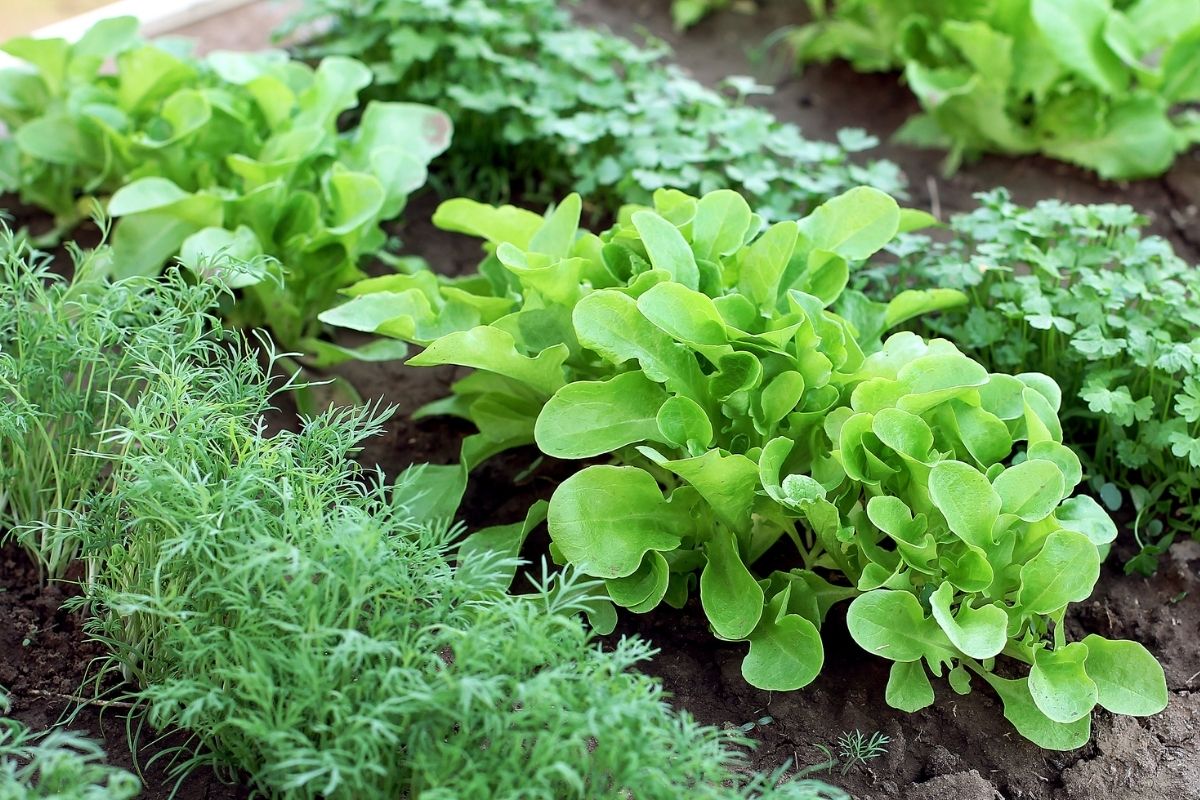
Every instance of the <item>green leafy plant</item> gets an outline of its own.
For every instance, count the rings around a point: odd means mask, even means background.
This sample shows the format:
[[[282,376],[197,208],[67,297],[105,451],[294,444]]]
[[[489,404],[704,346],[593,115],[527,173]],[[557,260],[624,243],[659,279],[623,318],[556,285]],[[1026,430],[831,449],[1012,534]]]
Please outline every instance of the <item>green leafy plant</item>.
[[[897,167],[887,161],[853,164],[850,154],[873,147],[877,142],[860,130],[844,130],[837,144],[805,140],[795,126],[781,123],[767,111],[744,104],[745,96],[764,89],[743,78],[729,81],[724,93],[710,90],[663,61],[667,48],[655,42],[643,47],[610,33],[577,26],[555,0],[376,0],[349,4],[336,0],[311,0],[306,23],[315,20],[331,28],[308,53],[330,56],[344,54],[363,59],[374,71],[373,97],[435,103],[455,120],[455,145],[436,176],[448,191],[478,199],[507,199],[512,193],[547,201],[567,188],[584,193],[602,211],[611,212],[625,202],[649,202],[652,192],[667,185],[699,193],[721,188],[738,188],[752,198],[761,214],[775,218],[794,216],[855,184],[866,183],[894,193],[903,187]]]
[[[890,737],[878,731],[868,737],[856,728],[853,732],[845,732],[839,736],[836,745],[836,756],[830,748],[819,744],[815,746],[826,756],[827,761],[818,767],[830,769],[841,764],[841,776],[846,776],[856,766],[866,766],[868,762],[887,754],[887,746],[890,742]]]
[[[0,716],[0,797],[10,800],[130,800],[140,794],[141,784],[137,777],[124,770],[105,764],[105,754],[97,744],[75,732],[57,729],[37,735],[21,722],[6,716]],[[8,698],[0,691],[0,715],[8,714]]]
[[[591,599],[591,587],[577,576],[544,577],[531,595],[509,596],[505,590],[517,561],[478,548],[453,560],[459,529],[430,517],[443,499],[432,484],[438,468],[413,468],[391,490],[379,475],[365,474],[350,458],[363,438],[377,432],[385,412],[365,407],[324,412],[297,431],[267,435],[260,420],[276,390],[261,363],[215,341],[207,355],[169,366],[142,365],[154,374],[128,423],[113,434],[127,446],[113,462],[113,486],[73,523],[104,563],[87,600],[97,614],[90,628],[141,687],[133,698],[155,727],[180,726],[193,732],[204,749],[181,754],[173,769],[180,772],[210,761],[246,770],[257,789],[273,798],[585,798],[769,797],[787,800],[844,800],[845,795],[813,780],[775,785],[781,774],[753,776],[741,772],[743,736],[700,725],[669,707],[657,682],[629,670],[652,653],[646,643],[628,638],[606,653],[576,616]]]
[[[339,116],[358,105],[358,94],[370,81],[369,69],[349,57],[328,58],[312,68],[277,51],[254,53],[217,52],[199,60],[175,44],[141,42],[132,17],[101,21],[74,44],[58,39],[17,38],[2,47],[28,66],[0,71],[0,119],[13,135],[0,141],[0,188],[54,213],[62,229],[69,229],[101,199],[117,222],[114,232],[115,276],[154,275],[174,256],[202,274],[218,254],[245,264],[226,278],[243,296],[231,316],[240,325],[269,325],[280,343],[299,349],[314,333],[314,316],[334,301],[336,290],[362,277],[357,262],[386,241],[379,222],[398,216],[409,193],[424,184],[427,163],[448,146],[449,120],[433,108],[409,104],[368,103],[354,129],[339,133]],[[115,59],[115,73],[100,69],[109,58]],[[318,352],[317,358],[337,358],[337,352]]]
[[[53,535],[60,516],[79,510],[91,491],[106,482],[105,464],[88,454],[110,450],[102,432],[122,419],[144,383],[129,370],[134,361],[162,359],[185,353],[211,322],[210,311],[221,291],[212,285],[189,286],[176,272],[166,281],[131,278],[112,283],[106,281],[113,265],[111,250],[74,251],[74,275],[69,281],[51,271],[51,258],[32,249],[27,242],[0,225],[0,535],[15,537],[32,552],[45,578],[60,578],[78,553],[78,540]]]
[[[910,119],[897,135],[903,142],[948,149],[947,168],[952,172],[963,159],[986,151],[1014,154],[1041,153],[1097,171],[1102,177],[1118,179],[1150,177],[1166,172],[1177,155],[1200,139],[1200,121],[1194,111],[1181,109],[1200,97],[1200,7],[1190,0],[1005,0],[989,3],[913,0],[808,0],[815,20],[794,32],[790,37],[801,63],[844,58],[863,71],[902,69],[908,86],[921,102],[923,113]]]
[[[1080,447],[1097,494],[1116,511],[1126,491],[1137,514],[1134,529],[1145,549],[1131,568],[1152,571],[1161,548],[1152,543],[1164,536],[1191,535],[1200,523],[1200,274],[1176,254],[1167,240],[1140,233],[1145,220],[1127,205],[1070,205],[1048,199],[1029,209],[1013,204],[1004,189],[979,195],[980,208],[951,220],[952,239],[938,243],[916,235],[894,248],[898,260],[863,273],[870,292],[891,291],[892,285],[953,287],[969,293],[972,302],[966,311],[921,321],[926,330],[950,338],[992,370],[1033,369],[1052,376],[1063,389],[1066,437]]]
[[[682,30],[692,26],[710,14],[729,7],[733,0],[672,0],[671,6],[672,16],[677,29]]]
[[[604,582],[611,602],[636,612],[684,604],[695,591],[717,637],[749,644],[742,675],[760,689],[789,690],[809,684],[824,663],[819,628],[831,605],[849,599],[849,631],[865,650],[895,662],[886,695],[890,705],[914,711],[935,700],[926,668],[966,693],[974,674],[1000,694],[1007,716],[1022,734],[1047,748],[1074,748],[1087,741],[1094,704],[1121,713],[1150,714],[1166,706],[1163,671],[1142,645],[1091,637],[1068,644],[1063,623],[1068,605],[1088,597],[1117,528],[1094,499],[1073,494],[1083,475],[1078,457],[1062,443],[1058,386],[1042,373],[992,374],[948,343],[901,332],[880,341],[887,329],[926,312],[960,305],[966,298],[954,290],[903,291],[884,305],[846,288],[851,268],[889,244],[899,232],[931,221],[865,186],[835,197],[799,221],[765,225],[738,194],[720,190],[698,199],[670,190],[656,194],[654,208],[627,208],[615,227],[599,236],[578,230],[582,202],[572,195],[547,217],[458,199],[441,205],[436,223],[486,239],[489,252],[477,275],[442,280],[428,271],[369,280],[347,290],[353,300],[322,315],[331,324],[398,337],[424,346],[411,365],[457,364],[477,370],[421,413],[451,413],[471,420],[481,431],[463,447],[467,467],[507,447],[534,442],[548,456],[612,461],[587,466],[559,486],[546,510],[555,559]],[[1022,666],[1018,678],[1004,678],[995,670],[999,658]]]

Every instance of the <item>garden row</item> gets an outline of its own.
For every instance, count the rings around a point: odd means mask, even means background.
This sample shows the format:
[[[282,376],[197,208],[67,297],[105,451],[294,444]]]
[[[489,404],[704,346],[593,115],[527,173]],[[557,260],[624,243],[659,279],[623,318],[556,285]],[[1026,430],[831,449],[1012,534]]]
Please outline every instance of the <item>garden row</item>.
[[[78,42],[15,40],[4,47],[31,67],[0,73],[0,186],[56,217],[44,245],[95,213],[109,243],[77,253],[71,279],[59,279],[19,235],[5,239],[0,335],[0,506],[4,526],[54,580],[83,564],[81,608],[152,726],[192,731],[199,747],[178,766],[230,765],[271,796],[576,797],[839,796],[823,784],[739,771],[741,738],[701,726],[665,705],[659,685],[628,670],[650,651],[632,639],[604,652],[593,641],[623,614],[699,603],[716,638],[747,645],[742,677],[763,690],[799,690],[823,668],[822,624],[840,604],[856,644],[892,663],[886,701],[908,712],[934,703],[933,675],[962,695],[986,683],[1019,733],[1046,749],[1074,749],[1088,742],[1093,707],[1142,717],[1167,705],[1164,673],[1141,644],[1089,635],[1068,641],[1067,608],[1089,598],[1118,529],[1105,510],[1133,504],[1141,552],[1126,568],[1153,573],[1160,552],[1200,517],[1197,275],[1126,206],[1015,205],[998,189],[934,240],[930,215],[902,207],[899,170],[850,157],[874,142],[860,131],[820,144],[741,100],[760,88],[741,80],[716,94],[663,62],[664,52],[576,26],[551,0],[381,1],[351,16],[317,1],[311,13],[334,24],[301,62],[281,52],[192,56],[174,44],[141,42],[131,20],[103,22]],[[359,469],[351,457],[390,412],[371,405],[315,413],[297,432],[268,433],[262,415],[337,361],[402,359],[411,344],[424,348],[407,363],[473,368],[420,414],[461,416],[475,426],[455,467],[416,466],[397,476]],[[504,450],[523,447],[586,464],[517,523],[466,533],[452,521],[472,471]],[[96,753],[72,739],[33,744],[13,726],[0,740],[11,785],[133,796],[137,780],[95,766]],[[433,216],[438,227],[484,240],[478,271],[450,277],[401,252],[381,228],[426,181],[451,198]],[[542,561],[529,593],[509,593],[522,556]],[[546,522],[553,567],[525,541]],[[551,200],[546,214],[491,202]]]

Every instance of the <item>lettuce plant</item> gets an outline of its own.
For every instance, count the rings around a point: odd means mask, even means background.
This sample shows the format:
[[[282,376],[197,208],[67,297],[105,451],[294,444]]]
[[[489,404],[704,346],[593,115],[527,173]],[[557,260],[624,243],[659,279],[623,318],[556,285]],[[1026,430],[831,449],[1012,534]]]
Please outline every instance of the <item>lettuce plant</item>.
[[[860,71],[902,69],[906,83],[920,101],[924,112],[910,119],[897,135],[909,143],[949,149],[947,165],[952,171],[962,159],[985,151],[1015,154],[1040,153],[1089,168],[1110,179],[1142,178],[1163,174],[1179,154],[1200,139],[1200,117],[1184,107],[1200,98],[1200,6],[1190,0],[1003,0],[987,3],[965,3],[948,0],[808,0],[815,21],[799,28],[791,37],[801,62],[847,59]]]
[[[1068,643],[1064,623],[1067,606],[1089,597],[1116,527],[1094,499],[1073,493],[1083,477],[1078,457],[1062,443],[1059,388],[1043,373],[993,374],[947,341],[885,331],[921,313],[960,305],[966,298],[954,290],[904,291],[884,305],[846,289],[851,267],[929,219],[871,188],[856,188],[827,202],[802,219],[766,226],[740,195],[721,190],[697,199],[671,190],[656,194],[654,208],[627,209],[616,226],[600,235],[578,231],[581,201],[571,195],[548,217],[461,200],[445,203],[434,218],[442,227],[483,237],[490,251],[476,275],[444,280],[426,271],[368,280],[348,290],[354,299],[322,315],[331,324],[397,337],[425,346],[411,365],[455,364],[476,369],[423,413],[453,413],[475,422],[480,432],[465,449],[468,466],[492,452],[527,442],[558,458],[607,461],[588,465],[558,487],[546,512],[556,560],[604,581],[610,601],[640,614],[664,604],[680,608],[696,593],[716,637],[748,644],[742,675],[760,689],[789,690],[811,683],[824,663],[819,629],[831,606],[847,599],[849,632],[865,650],[894,662],[886,696],[894,707],[913,711],[934,702],[930,672],[964,694],[975,677],[999,693],[1006,715],[1021,733],[1044,747],[1067,750],[1087,742],[1094,705],[1129,714],[1154,714],[1167,703],[1163,671],[1141,644],[1091,637]]]
[[[744,104],[746,94],[764,90],[746,79],[731,80],[723,93],[707,88],[662,60],[669,52],[658,42],[643,47],[611,33],[577,26],[555,0],[310,0],[308,18],[330,28],[308,52],[323,56],[346,55],[364,60],[375,73],[371,97],[434,103],[454,119],[455,145],[435,177],[448,191],[480,199],[503,199],[513,193],[548,200],[566,188],[584,193],[601,212],[613,212],[624,202],[646,203],[657,188],[672,186],[698,193],[735,186],[752,198],[760,213],[773,218],[791,217],[856,184],[868,183],[895,194],[904,186],[896,165],[881,160],[858,165],[850,157],[877,144],[861,130],[844,130],[837,143],[810,141],[765,110]]]
[[[922,320],[924,329],[949,338],[994,370],[1033,369],[1051,375],[1064,391],[1064,424],[1079,447],[1096,489],[1115,511],[1128,491],[1138,518],[1134,529],[1145,549],[1129,568],[1152,572],[1164,537],[1193,534],[1200,519],[1200,272],[1177,255],[1166,240],[1140,233],[1145,220],[1127,205],[1080,206],[1048,200],[1026,209],[1011,202],[1007,192],[998,190],[979,196],[980,208],[952,219],[953,239],[939,243],[915,235],[895,248],[898,260],[863,273],[872,293],[896,285],[953,287],[969,293],[972,301],[966,311]]]
[[[17,38],[2,47],[27,66],[0,71],[0,119],[13,135],[0,141],[0,187],[54,214],[65,229],[93,211],[96,197],[117,220],[113,236],[117,276],[157,274],[174,256],[202,272],[217,253],[246,263],[226,280],[243,295],[232,317],[243,325],[269,324],[280,342],[295,348],[312,335],[315,315],[333,302],[336,290],[362,277],[357,262],[386,241],[378,223],[399,215],[410,192],[424,184],[427,163],[448,146],[449,120],[433,108],[408,104],[368,103],[354,129],[339,133],[338,117],[358,105],[358,94],[370,81],[370,70],[346,57],[329,58],[312,67],[277,51],[250,53],[217,52],[198,60],[177,44],[141,42],[132,17],[101,21],[77,42]],[[100,69],[109,58],[115,59],[115,73]]]
[[[201,747],[172,761],[177,773],[210,761],[244,770],[259,793],[272,798],[413,798],[487,800],[539,797],[598,800],[602,798],[844,800],[844,794],[816,781],[777,782],[781,775],[748,775],[736,746],[748,743],[742,736],[702,725],[669,707],[657,682],[629,669],[651,655],[648,644],[629,638],[606,652],[577,617],[589,595],[589,584],[577,575],[543,579],[533,594],[512,597],[504,590],[517,562],[480,550],[452,564],[458,528],[427,519],[435,498],[421,468],[410,470],[394,489],[360,468],[350,456],[387,414],[368,407],[325,412],[294,432],[266,433],[261,417],[277,390],[260,361],[215,343],[208,355],[165,366],[143,365],[154,373],[132,417],[112,435],[130,445],[111,464],[114,484],[74,521],[104,565],[87,598],[97,615],[90,628],[140,686],[133,698],[154,727],[183,727]]]

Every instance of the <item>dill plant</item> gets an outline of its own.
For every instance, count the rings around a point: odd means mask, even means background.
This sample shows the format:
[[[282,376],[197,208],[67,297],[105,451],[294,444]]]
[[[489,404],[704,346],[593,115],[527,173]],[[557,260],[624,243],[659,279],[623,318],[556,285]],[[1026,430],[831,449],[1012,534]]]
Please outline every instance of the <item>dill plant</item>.
[[[193,733],[201,748],[177,754],[173,769],[180,774],[204,762],[243,769],[263,794],[289,798],[612,798],[740,797],[831,798],[843,795],[819,783],[800,781],[773,788],[780,774],[747,778],[737,746],[745,740],[671,711],[657,682],[629,670],[652,654],[648,644],[628,639],[604,653],[578,618],[592,586],[570,575],[545,578],[529,596],[505,594],[514,561],[479,552],[453,565],[457,527],[417,522],[438,499],[425,492],[419,468],[394,492],[350,459],[363,438],[377,432],[386,412],[376,408],[333,409],[306,422],[301,431],[267,434],[261,419],[275,391],[263,367],[239,348],[217,347],[166,367],[148,362],[136,366],[148,388],[111,439],[121,444],[110,489],[95,496],[92,510],[71,520],[91,552],[106,558],[88,599],[96,614],[90,630],[112,648],[113,660],[139,683],[136,699],[153,727],[179,726]]]
[[[39,736],[18,720],[0,716],[0,797],[4,800],[129,800],[140,794],[141,784],[138,778],[125,770],[105,764],[104,751],[94,742],[72,731],[54,730]],[[8,700],[0,691],[0,715],[8,711]]]
[[[161,282],[137,278],[108,283],[112,255],[105,246],[88,252],[73,247],[73,277],[69,280],[53,272],[50,256],[33,250],[25,240],[5,228],[0,229],[0,534],[6,530],[29,549],[45,578],[60,578],[78,551],[77,540],[55,534],[58,518],[79,508],[89,491],[102,484],[107,473],[104,463],[83,453],[106,449],[99,433],[123,419],[126,403],[140,391],[142,381],[129,370],[134,361],[160,359],[186,350],[209,325],[218,290],[214,285],[189,285],[176,273]]]

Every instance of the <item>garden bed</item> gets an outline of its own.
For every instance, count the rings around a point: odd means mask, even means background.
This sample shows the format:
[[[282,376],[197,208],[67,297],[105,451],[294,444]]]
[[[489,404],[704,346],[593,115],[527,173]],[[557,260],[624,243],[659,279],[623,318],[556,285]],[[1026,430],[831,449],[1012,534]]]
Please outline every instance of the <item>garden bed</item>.
[[[746,726],[759,743],[752,764],[767,772],[790,760],[802,766],[820,763],[844,731],[883,732],[890,740],[885,755],[843,776],[835,770],[827,779],[865,800],[889,798],[1067,798],[1074,800],[1143,797],[1200,798],[1200,542],[1177,543],[1153,580],[1123,575],[1118,566],[1133,553],[1124,531],[1091,599],[1074,607],[1067,620],[1071,630],[1141,641],[1164,666],[1170,695],[1168,709],[1156,717],[1136,719],[1098,712],[1089,745],[1067,753],[1046,752],[1020,738],[1001,716],[999,703],[985,691],[958,698],[942,691],[935,706],[911,715],[892,710],[883,701],[887,662],[867,656],[850,638],[836,609],[825,626],[826,668],[812,685],[796,693],[771,693],[748,687],[738,670],[745,646],[717,643],[695,601],[681,613],[623,614],[616,634],[641,634],[663,651],[647,670],[662,679],[678,704],[708,724]],[[1168,237],[1192,264],[1200,261],[1193,192],[1200,194],[1200,160],[1183,156],[1163,179],[1123,185],[1103,182],[1078,169],[1040,158],[985,158],[948,179],[939,174],[940,154],[884,145],[881,154],[897,162],[910,178],[910,206],[933,209],[941,217],[971,208],[973,193],[998,185],[1008,186],[1019,203],[1053,196],[1069,202],[1127,202],[1151,217],[1153,230]],[[0,653],[0,684],[10,687],[16,717],[42,727],[65,711],[99,649],[84,642],[77,618],[56,610],[65,595],[60,588],[39,589],[25,557],[10,547],[0,557],[4,588],[1,613],[18,624],[8,626]],[[352,362],[336,369],[367,398],[380,398],[399,407],[384,435],[369,442],[359,460],[392,476],[413,462],[454,463],[469,425],[437,419],[411,421],[411,411],[446,394],[456,371]],[[707,81],[752,70],[744,49],[795,18],[794,2],[766,2],[753,17],[731,12],[709,19],[684,36],[673,35],[663,1],[585,0],[577,11],[580,20],[630,34],[643,27],[671,41],[680,63]],[[884,138],[912,112],[916,103],[887,76],[864,76],[835,66],[811,69],[798,78],[785,69],[759,79],[784,76],[776,93],[760,101],[816,138],[831,138],[842,127],[858,126]],[[513,475],[524,474],[538,454],[527,448],[493,459],[473,475],[461,513],[470,528],[518,520],[533,499],[546,498],[575,466],[546,458],[513,489]],[[425,257],[438,271],[456,274],[473,269],[480,253],[475,240],[438,231],[429,222],[435,200],[427,195],[414,201],[395,230],[411,253]],[[102,736],[115,761],[129,763],[122,709],[85,706],[72,725]],[[193,31],[214,47],[259,45],[261,41],[224,41],[227,32],[263,31],[259,4],[220,24],[211,20]],[[221,785],[211,772],[199,771],[180,791],[181,799],[243,797],[244,787]],[[146,798],[167,797],[172,789],[160,774],[148,773]],[[525,556],[536,563],[545,552],[545,535],[530,538]],[[177,740],[142,749],[141,762]],[[277,424],[291,424],[285,408]]]

